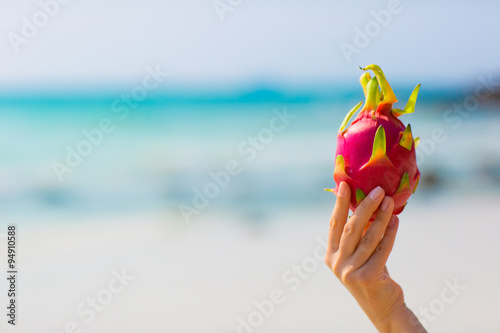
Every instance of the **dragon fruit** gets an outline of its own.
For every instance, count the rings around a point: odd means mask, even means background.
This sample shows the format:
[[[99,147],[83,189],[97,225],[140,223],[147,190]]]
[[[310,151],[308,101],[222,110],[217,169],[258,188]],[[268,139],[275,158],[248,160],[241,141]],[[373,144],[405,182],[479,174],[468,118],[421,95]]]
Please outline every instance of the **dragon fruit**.
[[[416,155],[415,151],[419,138],[413,139],[410,124],[406,126],[397,118],[402,115],[414,112],[415,105],[420,85],[414,89],[404,109],[392,109],[393,104],[397,102],[396,97],[379,66],[373,64],[360,69],[364,71],[371,70],[376,75],[372,79],[369,73],[365,72],[361,75],[360,81],[365,94],[365,105],[349,127],[348,124],[350,120],[363,103],[362,101],[349,111],[340,127],[337,139],[336,160],[334,174],[334,179],[338,189],[340,182],[345,181],[351,188],[350,210],[354,210],[370,191],[380,185],[387,195],[392,197],[395,202],[393,214],[398,214],[402,212],[410,196],[416,190],[420,175],[416,162]]]

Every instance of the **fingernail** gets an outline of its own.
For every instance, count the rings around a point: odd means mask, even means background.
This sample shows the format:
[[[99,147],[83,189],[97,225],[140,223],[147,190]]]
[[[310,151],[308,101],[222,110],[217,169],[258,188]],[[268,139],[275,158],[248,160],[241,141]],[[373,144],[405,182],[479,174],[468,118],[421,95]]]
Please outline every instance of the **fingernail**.
[[[370,194],[370,198],[374,200],[378,199],[382,194],[383,192],[382,188],[379,186],[378,185]]]
[[[394,214],[391,218],[391,219],[388,225],[389,227],[393,227],[396,223],[397,218]]]
[[[345,196],[346,192],[346,185],[348,185],[344,182],[341,182],[339,186],[338,192],[338,196],[341,197]]]
[[[381,206],[381,210],[386,211],[388,209],[389,205],[389,199],[387,196],[382,202]]]

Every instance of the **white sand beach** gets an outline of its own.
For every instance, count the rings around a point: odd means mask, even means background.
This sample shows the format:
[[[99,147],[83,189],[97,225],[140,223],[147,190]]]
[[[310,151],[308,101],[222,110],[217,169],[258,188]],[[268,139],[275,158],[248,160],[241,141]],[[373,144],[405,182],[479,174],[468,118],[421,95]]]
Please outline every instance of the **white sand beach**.
[[[69,226],[63,217],[50,223],[33,223],[19,229],[19,271],[18,324],[14,329],[1,320],[1,332],[53,333],[70,332],[100,333],[119,332],[167,332],[184,333],[207,332],[227,333],[234,332],[317,332],[376,332],[353,299],[317,256],[325,254],[320,244],[326,237],[330,207],[313,210],[274,211],[267,217],[268,223],[260,225],[239,223],[245,217],[208,211],[190,225],[186,225],[174,214],[169,213],[108,219],[102,217],[83,219]],[[388,266],[391,274],[403,287],[408,305],[425,321],[430,332],[498,332],[500,328],[496,315],[500,304],[499,269],[494,258],[500,251],[497,198],[491,200],[409,204],[401,219],[399,234]],[[446,291],[450,284],[459,284],[459,289]],[[280,304],[269,305],[273,294]],[[115,277],[124,273],[123,282]],[[6,257],[3,245],[1,257]],[[300,275],[293,267],[299,267]]]

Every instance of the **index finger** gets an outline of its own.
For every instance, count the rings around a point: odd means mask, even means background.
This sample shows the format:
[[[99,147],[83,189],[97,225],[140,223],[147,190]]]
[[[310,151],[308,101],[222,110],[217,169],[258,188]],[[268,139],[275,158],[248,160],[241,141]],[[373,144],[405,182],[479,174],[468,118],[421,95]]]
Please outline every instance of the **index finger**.
[[[328,239],[328,249],[333,253],[337,251],[339,247],[339,244],[344,226],[347,220],[349,211],[349,206],[351,195],[351,191],[349,185],[345,182],[341,182],[337,191],[337,198],[333,212],[330,221],[330,229]]]
[[[379,186],[370,192],[370,193],[358,206],[355,210],[353,215],[345,225],[341,238],[339,248],[343,255],[350,257],[358,246],[364,229],[373,214],[377,209],[384,197],[384,190]]]

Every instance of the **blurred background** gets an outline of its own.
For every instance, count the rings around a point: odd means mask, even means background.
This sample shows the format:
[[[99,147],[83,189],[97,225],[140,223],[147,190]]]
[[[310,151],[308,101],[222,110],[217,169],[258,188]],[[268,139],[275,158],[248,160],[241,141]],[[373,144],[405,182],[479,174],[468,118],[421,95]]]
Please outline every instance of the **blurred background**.
[[[2,1],[0,8],[0,268],[7,274],[6,225],[18,225],[18,321],[15,329],[2,318],[1,332],[315,332],[375,332],[353,299],[323,263],[323,247],[335,197],[322,189],[332,187],[337,129],[348,110],[363,99],[359,66],[380,64],[403,107],[416,84],[422,83],[415,113],[401,117],[421,139],[417,157],[422,178],[401,219],[397,241],[388,264],[392,277],[403,286],[407,303],[432,332],[498,332],[499,274],[495,255],[499,253],[500,145],[500,51],[497,1],[371,1],[363,4],[343,1],[267,1],[255,0],[113,1],[44,0],[38,1]],[[0,279],[0,304],[7,304],[7,280]]]

